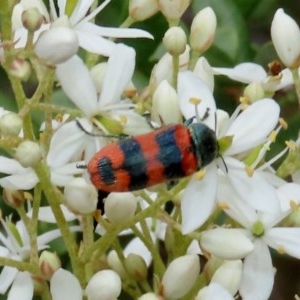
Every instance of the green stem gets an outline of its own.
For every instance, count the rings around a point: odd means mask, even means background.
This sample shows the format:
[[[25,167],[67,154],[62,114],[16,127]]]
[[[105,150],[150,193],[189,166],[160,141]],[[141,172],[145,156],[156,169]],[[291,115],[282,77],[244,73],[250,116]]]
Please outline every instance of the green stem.
[[[176,89],[177,89],[177,85],[179,69],[179,57],[178,55],[174,55],[172,56],[173,68],[173,80],[172,78],[173,83],[173,87]]]
[[[12,267],[16,268],[20,271],[27,271],[32,274],[39,276],[42,276],[38,267],[27,262],[19,261],[14,260],[9,258],[3,257],[0,256],[0,265]]]
[[[290,69],[292,73],[295,87],[296,92],[298,100],[299,105],[300,107],[300,80],[298,71],[298,67],[297,69]]]
[[[193,70],[201,54],[200,52],[194,50],[192,51],[191,52],[191,56],[189,66],[189,70]]]
[[[84,272],[82,272],[82,267],[79,262],[77,258],[78,254],[78,247],[76,243],[73,235],[70,230],[62,211],[60,205],[63,199],[62,195],[55,188],[52,184],[50,180],[50,176],[48,166],[44,163],[40,163],[35,167],[35,171],[40,181],[41,186],[45,194],[49,204],[55,217],[56,221],[66,245],[70,258],[74,274],[78,278],[82,285],[84,284],[85,280]]]

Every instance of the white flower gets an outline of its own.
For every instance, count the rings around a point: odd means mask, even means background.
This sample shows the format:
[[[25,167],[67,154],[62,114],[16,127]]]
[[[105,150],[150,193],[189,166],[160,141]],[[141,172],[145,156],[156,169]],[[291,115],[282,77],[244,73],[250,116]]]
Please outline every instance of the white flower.
[[[260,83],[263,89],[267,92],[274,92],[278,90],[282,89],[293,84],[293,79],[291,71],[287,69],[282,70],[279,74],[275,76],[271,76],[267,74],[263,67],[257,64],[253,63],[245,62],[247,63],[242,63],[237,65],[233,68],[221,68],[213,67],[212,69],[215,75],[223,75],[227,76],[233,80],[240,82],[249,84],[254,83]]]
[[[279,114],[279,106],[273,99],[263,99],[253,104],[242,112],[239,106],[230,119],[222,123],[222,128],[217,128],[217,135],[219,140],[225,137],[233,137],[232,141],[227,149],[222,155],[223,159],[219,159],[209,165],[206,169],[205,176],[200,181],[195,175],[191,180],[184,192],[181,206],[182,214],[182,229],[183,233],[188,233],[200,226],[204,223],[212,212],[215,206],[215,199],[217,188],[219,172],[227,174],[231,181],[230,182],[241,193],[247,190],[247,201],[260,210],[278,210],[279,206],[273,203],[271,204],[267,201],[261,201],[261,196],[256,194],[256,186],[259,185],[264,189],[266,194],[273,196],[266,199],[274,199],[275,190],[260,174],[254,173],[250,178],[245,171],[245,165],[239,160],[255,147],[264,144],[267,140],[268,136],[278,122]],[[179,96],[180,106],[186,119],[195,116],[195,106],[189,103],[189,98],[197,98],[201,100],[200,104],[197,108],[199,116],[203,116],[208,107],[209,109],[209,117],[202,122],[213,128],[214,120],[215,105],[213,97],[210,91],[204,83],[192,73],[186,72],[179,76],[178,92]],[[228,172],[224,169],[226,165]]]
[[[271,35],[273,43],[278,55],[281,60],[287,67],[291,68],[295,68],[299,66],[300,61],[300,29],[295,20],[283,12],[285,11],[281,8],[276,11],[273,19],[271,27]]]
[[[89,160],[102,146],[106,144],[107,139],[91,136],[78,127],[78,121],[86,132],[93,132],[93,123],[95,123],[104,130],[107,131],[106,127],[101,123],[101,119],[105,118],[113,120],[124,129],[118,132],[130,135],[149,132],[151,130],[149,125],[144,118],[136,113],[131,109],[134,105],[128,100],[121,100],[121,94],[127,86],[133,74],[135,63],[135,53],[133,49],[122,44],[118,44],[110,56],[103,82],[101,94],[97,96],[97,90],[93,80],[89,71],[82,61],[76,56],[64,63],[57,69],[57,76],[64,91],[71,100],[83,113],[85,117],[72,121],[61,126],[55,133],[52,138],[47,159],[48,164],[56,166],[64,164],[72,160],[80,160],[84,150],[86,160]]]
[[[136,37],[152,38],[152,35],[142,30],[138,29],[112,28],[99,26],[90,21],[111,1],[109,0],[105,1],[90,13],[88,13],[94,1],[88,0],[78,1],[69,19],[70,28],[72,28],[78,37],[80,47],[90,52],[107,56],[109,55],[115,46],[115,44],[104,37],[119,38],[138,38]],[[52,0],[50,2],[50,14],[53,21],[54,21],[60,18],[64,18],[68,14],[66,10],[67,1],[59,0],[57,2],[58,12],[57,14],[55,2]],[[15,30],[15,35],[16,47],[24,47],[27,39],[27,31],[23,27]],[[42,32],[50,28],[50,23],[43,25],[35,34],[34,40],[36,40],[40,34]],[[16,17],[12,21],[20,23]],[[43,14],[45,10],[40,9],[41,13]],[[21,10],[19,6],[17,10]],[[17,15],[21,16],[20,12]]]
[[[293,184],[288,184],[279,188],[277,191],[278,196],[282,204],[282,209],[276,214],[271,214],[268,212],[258,212],[241,198],[246,196],[247,191],[243,194],[238,195],[231,187],[225,177],[223,182],[220,186],[218,200],[226,213],[246,229],[238,229],[252,239],[254,246],[254,250],[245,257],[244,262],[242,281],[239,291],[243,299],[255,299],[260,300],[268,299],[271,292],[274,281],[274,270],[272,265],[271,256],[268,247],[272,247],[280,253],[286,253],[300,259],[299,249],[300,245],[300,228],[292,228],[276,227],[276,225],[292,211],[292,208],[287,209],[286,203],[291,201],[291,196],[294,203],[298,204],[300,200],[299,192],[300,186]],[[271,195],[265,195],[259,184],[256,188],[257,192],[262,194],[265,199]],[[291,192],[285,193],[286,189]],[[237,230],[235,229],[226,229],[229,230]],[[272,200],[277,202],[277,199]]]
[[[5,188],[15,190],[28,190],[33,188],[39,181],[37,176],[32,168],[24,168],[19,162],[14,159],[8,158],[0,155],[0,172],[9,175],[1,178],[0,181],[0,185]],[[84,171],[77,168],[77,163],[69,163],[69,164],[53,166],[49,165],[51,174],[51,179],[52,183],[58,186],[65,186],[75,175],[80,174]]]
[[[0,256],[10,258],[19,261],[25,260],[29,258],[31,250],[29,236],[22,221],[20,221],[15,225],[9,220],[5,221],[1,219],[1,223],[4,228],[6,235],[4,233],[0,233]],[[30,275],[26,272],[19,273],[18,269],[14,268],[15,267],[4,266],[0,275],[0,293],[4,294],[12,284],[13,291],[11,291],[11,295],[15,295],[21,289],[25,293],[21,299],[32,299],[28,297],[33,294],[33,285],[31,281]],[[37,240],[38,246],[38,250],[42,250],[48,247],[47,244],[61,235],[60,230],[53,230],[38,236]],[[23,283],[26,282],[27,288],[24,289]]]

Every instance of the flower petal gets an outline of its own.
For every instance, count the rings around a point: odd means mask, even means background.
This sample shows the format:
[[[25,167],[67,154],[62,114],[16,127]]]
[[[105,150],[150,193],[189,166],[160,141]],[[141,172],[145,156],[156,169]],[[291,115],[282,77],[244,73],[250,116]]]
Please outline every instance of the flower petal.
[[[195,74],[189,71],[185,71],[180,73],[179,72],[178,83],[178,87],[179,105],[182,113],[186,119],[191,118],[196,116],[195,110],[196,112],[195,104],[190,103],[190,99],[194,98],[199,99],[200,103],[197,107],[198,113],[201,119],[206,113],[209,109],[209,116],[203,120],[203,124],[204,123],[213,129],[215,129],[215,117],[214,113],[216,109],[215,101],[211,92],[208,86]]]
[[[53,275],[50,281],[50,290],[52,297],[53,300],[69,299],[76,300],[81,300],[83,295],[82,294],[82,290],[79,282],[77,278],[70,272],[61,268],[60,267]]]
[[[146,38],[153,39],[153,36],[145,30],[132,28],[123,28],[105,27],[99,26],[89,22],[87,23],[81,23],[76,26],[76,30],[81,30],[91,32],[100,36],[102,36],[112,38]]]
[[[243,300],[262,300],[269,299],[272,289],[274,281],[274,272],[271,259],[270,253],[268,247],[262,240],[258,239],[254,243],[255,246],[253,251],[245,258],[244,263],[244,267],[241,285],[239,290]]]
[[[211,164],[206,170],[206,174],[202,180],[192,179],[184,192],[181,205],[182,221],[182,233],[185,234],[189,233],[194,230],[200,226],[205,222],[212,212],[215,206],[215,199],[217,180],[217,173],[215,164]]]
[[[265,212],[271,215],[278,215],[280,211],[279,200],[275,188],[262,178],[259,173],[255,172],[250,178],[244,170],[235,170],[231,169],[228,173],[228,177],[233,187],[241,199],[249,205],[259,211]]]
[[[300,259],[300,255],[299,251],[300,247],[300,228],[271,228],[266,234],[264,237],[264,240],[269,246],[282,253],[283,252],[288,254],[299,259]]]
[[[76,32],[78,37],[79,42],[79,46],[89,52],[105,56],[109,56],[115,47],[116,45],[115,43],[96,34],[92,32],[88,31],[81,30],[77,30]]]
[[[121,95],[124,90],[129,83],[133,74],[135,65],[135,53],[134,49],[123,44],[118,44],[115,48],[111,54],[109,58],[106,72],[103,81],[103,86],[101,95],[99,101],[99,106],[102,108],[106,106],[106,105],[110,105],[120,101]]]
[[[29,170],[29,172],[18,175],[13,175],[4,177],[0,179],[0,185],[5,188],[13,190],[28,190],[33,188],[38,182],[39,181],[36,175],[33,171],[34,170]]]
[[[95,114],[96,107],[97,103],[97,96],[96,91],[93,80],[87,67],[79,57],[75,55],[64,63],[58,65],[56,70],[56,74],[64,92],[77,107],[79,108],[88,116]]]
[[[245,83],[259,82],[266,78],[267,74],[263,67],[257,64],[253,63],[242,63],[240,64],[239,64],[233,68],[212,68],[213,71],[215,75],[225,75],[234,80]]]
[[[33,296],[34,287],[33,284],[30,274],[27,272],[19,272],[16,277],[10,290],[8,294],[7,300],[13,300],[17,299],[28,300],[26,299],[31,300]]]
[[[237,117],[231,125],[226,133],[227,136],[233,136],[232,146],[224,153],[227,155],[232,155],[240,153],[244,151],[252,149],[256,146],[260,145],[265,141],[267,137],[277,124],[279,116],[280,110],[279,105],[272,99],[265,99],[258,101],[251,105]]]
[[[1,272],[0,277],[0,294],[5,294],[8,289],[13,282],[16,276],[19,271],[15,268],[12,267],[4,266]]]
[[[70,122],[62,125],[54,134],[51,140],[50,144],[50,148],[47,157],[47,162],[51,168],[55,168],[60,167],[68,163],[73,157],[76,154],[80,156],[82,154],[83,148],[86,142],[89,137],[78,127],[75,121]],[[84,119],[79,119],[81,125]]]

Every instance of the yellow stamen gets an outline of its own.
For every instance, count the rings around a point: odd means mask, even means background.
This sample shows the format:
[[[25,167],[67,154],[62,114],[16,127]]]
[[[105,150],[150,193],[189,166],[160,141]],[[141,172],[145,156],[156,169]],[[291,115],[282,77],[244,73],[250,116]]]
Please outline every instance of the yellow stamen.
[[[283,129],[287,129],[288,128],[288,124],[287,123],[283,118],[279,118],[279,123],[282,127]]]
[[[207,172],[203,169],[199,171],[198,171],[195,176],[196,179],[198,180],[202,180],[204,177],[206,173]]]
[[[251,101],[250,97],[246,96],[241,96],[239,99],[240,103],[242,104],[242,108],[243,110],[247,108],[251,103]]]
[[[284,246],[283,245],[279,245],[277,249],[278,253],[282,254],[286,254],[286,251]]]
[[[254,169],[249,166],[245,166],[245,170],[248,176],[251,177],[252,177],[254,173]]]
[[[290,206],[293,211],[296,211],[298,209],[298,205],[297,202],[291,199],[289,202]]]
[[[273,143],[275,142],[277,136],[277,132],[276,131],[272,131],[269,136],[269,140]]]
[[[230,207],[226,201],[222,201],[217,203],[219,204],[217,205],[220,209],[225,210],[230,208]]]
[[[295,151],[297,147],[296,148],[296,143],[293,141],[285,141],[286,146],[290,149],[288,150]]]
[[[23,193],[25,199],[32,201],[33,199],[33,197],[31,193],[25,191],[24,194]]]
[[[191,97],[189,100],[190,103],[194,105],[199,105],[201,103],[201,99],[195,97]]]

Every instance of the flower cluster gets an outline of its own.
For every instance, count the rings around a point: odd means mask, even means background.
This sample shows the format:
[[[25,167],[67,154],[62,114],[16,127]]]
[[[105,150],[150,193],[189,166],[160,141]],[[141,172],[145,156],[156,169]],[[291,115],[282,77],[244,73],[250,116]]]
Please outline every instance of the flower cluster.
[[[260,64],[249,62],[236,63],[232,68],[222,66],[214,67],[207,53],[213,48],[218,31],[218,18],[212,6],[198,9],[191,0],[129,0],[127,19],[118,28],[99,26],[98,14],[109,10],[112,1],[76,1],[50,0],[47,7],[42,0],[23,0],[0,3],[2,32],[0,54],[1,67],[8,75],[16,105],[15,111],[0,107],[0,173],[0,185],[3,191],[0,242],[0,294],[7,295],[7,299],[33,299],[34,294],[43,299],[142,299],[248,299],[267,300],[273,291],[276,273],[272,255],[286,254],[300,260],[300,235],[299,218],[300,188],[299,139],[281,144],[276,137],[287,128],[278,97],[294,87],[300,103],[300,30],[296,22],[280,8],[275,12],[271,27],[271,38],[280,61],[270,61],[268,73]],[[140,70],[135,50],[125,38],[137,39],[142,43],[156,40],[150,32],[129,26],[156,17],[162,18],[167,28],[160,43],[164,51],[148,74]],[[234,109],[229,112],[217,97],[220,77],[240,86]],[[183,14],[188,10],[194,13],[190,27]],[[28,97],[28,87],[34,82],[33,92]]]

